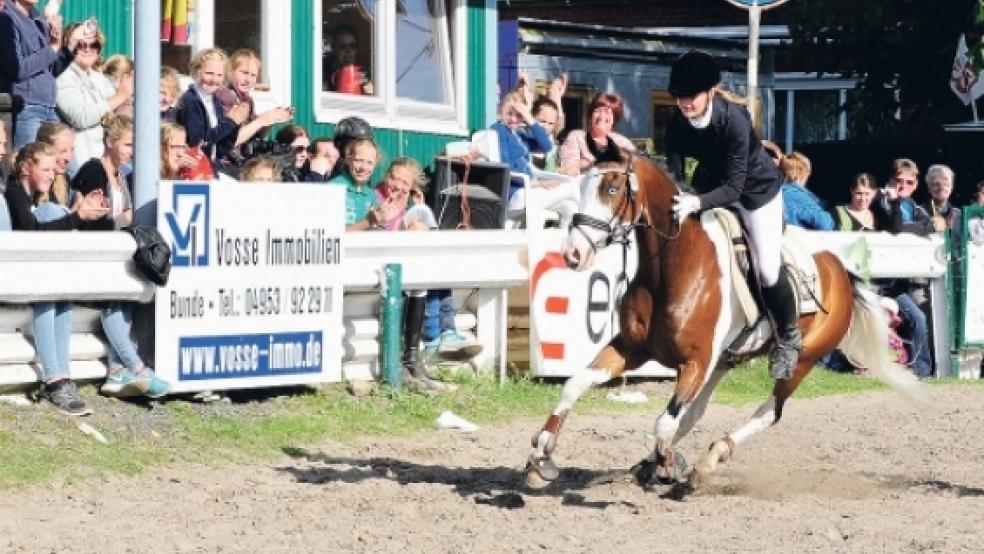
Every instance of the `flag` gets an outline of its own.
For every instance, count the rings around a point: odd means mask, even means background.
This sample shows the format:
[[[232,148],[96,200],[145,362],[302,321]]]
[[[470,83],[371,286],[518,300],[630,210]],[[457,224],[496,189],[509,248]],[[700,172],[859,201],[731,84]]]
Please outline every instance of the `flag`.
[[[951,72],[950,87],[966,106],[984,94],[984,2],[979,1],[974,3],[963,28],[964,32],[959,39]]]

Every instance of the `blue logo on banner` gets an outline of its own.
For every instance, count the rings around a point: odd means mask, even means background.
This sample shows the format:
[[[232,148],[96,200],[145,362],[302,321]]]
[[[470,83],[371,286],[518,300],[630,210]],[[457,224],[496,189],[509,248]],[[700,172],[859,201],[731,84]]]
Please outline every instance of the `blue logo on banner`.
[[[209,188],[207,184],[174,184],[171,211],[164,214],[173,239],[171,244],[172,256],[171,264],[176,267],[207,266],[209,262],[208,247],[210,224]]]

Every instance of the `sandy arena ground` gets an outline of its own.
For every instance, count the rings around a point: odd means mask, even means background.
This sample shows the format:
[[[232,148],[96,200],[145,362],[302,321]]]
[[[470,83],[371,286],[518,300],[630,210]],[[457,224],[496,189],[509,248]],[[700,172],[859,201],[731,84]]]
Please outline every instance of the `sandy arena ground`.
[[[592,484],[600,475],[629,467],[648,451],[644,431],[651,427],[651,415],[571,416],[565,429],[556,461],[565,469],[558,484],[534,494],[519,487],[529,438],[543,421],[530,418],[469,434],[445,430],[410,438],[367,440],[355,448],[328,444],[307,450],[290,450],[276,464],[251,466],[163,468],[150,478],[116,478],[65,488],[41,488],[0,498],[0,552],[396,552],[400,553],[595,552],[614,554],[641,552],[981,552],[984,546],[984,389],[977,387],[930,387],[933,409],[923,411],[891,392],[790,402],[781,425],[747,442],[703,491],[682,498],[669,488],[644,489],[628,483]],[[753,408],[713,406],[683,448],[691,462],[715,438],[747,416]]]

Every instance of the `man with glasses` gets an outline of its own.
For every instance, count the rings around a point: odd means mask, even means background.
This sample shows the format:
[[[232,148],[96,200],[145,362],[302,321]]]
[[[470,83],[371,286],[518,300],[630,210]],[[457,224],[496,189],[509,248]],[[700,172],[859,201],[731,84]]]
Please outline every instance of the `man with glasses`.
[[[17,149],[34,140],[38,127],[45,121],[58,121],[55,109],[56,92],[55,77],[63,72],[73,59],[76,45],[80,40],[91,40],[92,31],[82,25],[68,37],[67,44],[63,40],[61,15],[55,14],[44,18],[36,7],[38,0],[14,0],[5,3],[0,14],[0,92],[5,92],[19,98],[21,106],[13,118],[13,147]]]
[[[947,223],[941,216],[932,216],[923,208],[914,202],[912,196],[919,184],[919,168],[913,160],[900,158],[893,162],[892,177],[881,195],[880,206],[889,216],[890,231],[894,233],[905,232],[925,236],[935,232],[944,232]],[[926,315],[919,306],[928,302],[925,280],[908,280],[896,279],[883,285],[886,296],[894,297],[898,303],[900,315],[911,339],[910,365],[915,374],[921,379],[930,378],[934,374],[933,363],[929,346],[929,332]]]

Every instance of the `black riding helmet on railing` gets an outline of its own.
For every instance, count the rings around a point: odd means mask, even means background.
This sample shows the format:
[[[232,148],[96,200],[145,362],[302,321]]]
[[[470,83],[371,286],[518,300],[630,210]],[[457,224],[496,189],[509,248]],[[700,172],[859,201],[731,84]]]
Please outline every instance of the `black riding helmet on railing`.
[[[713,57],[702,51],[692,50],[682,55],[675,60],[671,68],[668,91],[674,98],[691,97],[709,90],[718,84],[721,78],[719,68]]]

